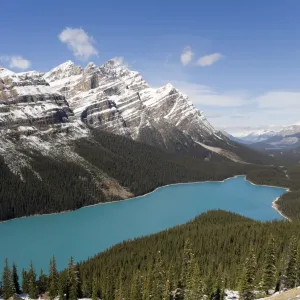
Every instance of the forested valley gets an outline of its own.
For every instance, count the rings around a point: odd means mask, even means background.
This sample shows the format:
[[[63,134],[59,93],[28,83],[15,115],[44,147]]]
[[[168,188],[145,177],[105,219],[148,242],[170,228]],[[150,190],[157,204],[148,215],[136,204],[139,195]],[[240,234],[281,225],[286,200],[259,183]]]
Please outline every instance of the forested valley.
[[[56,269],[55,257],[51,258],[49,270],[41,271],[37,274],[32,263],[27,271],[22,271],[22,286],[19,285],[17,266],[12,266],[6,261],[2,276],[2,286],[1,293],[5,300],[17,292],[29,293],[30,298],[35,299],[40,295],[46,293],[52,299],[57,296],[61,299],[69,299],[86,298],[112,300],[126,299],[130,300],[167,299],[187,300],[203,299],[204,295],[208,299],[222,299],[226,289],[239,290],[242,299],[252,299],[265,296],[269,293],[287,288],[292,288],[300,284],[300,225],[298,221],[291,222],[285,221],[259,222],[231,213],[223,211],[211,211],[201,215],[190,222],[153,235],[121,243],[94,257],[76,264],[71,257],[66,269],[60,272]]]
[[[290,188],[293,193],[288,193],[278,204],[285,214],[292,218],[298,218],[300,214],[300,206],[297,193],[300,188],[298,177],[300,170],[295,167],[289,171],[290,177],[286,179],[286,175],[279,166],[272,166],[235,163],[219,156],[212,155],[210,162],[199,158],[168,153],[145,144],[135,142],[127,138],[103,132],[95,132],[93,139],[82,139],[75,142],[73,146],[75,151],[89,164],[95,167],[96,171],[90,170],[82,165],[62,159],[56,159],[34,152],[26,153],[31,159],[32,170],[26,167],[22,168],[22,179],[8,168],[4,159],[0,157],[0,178],[1,182],[0,197],[0,221],[29,215],[51,213],[77,209],[83,206],[122,199],[121,197],[107,193],[104,182],[111,179],[115,180],[130,193],[135,197],[152,191],[156,188],[164,185],[181,182],[188,182],[212,180],[222,180],[235,175],[245,174],[250,181],[257,184],[264,184],[280,186]],[[95,181],[97,170],[103,173],[100,183]]]

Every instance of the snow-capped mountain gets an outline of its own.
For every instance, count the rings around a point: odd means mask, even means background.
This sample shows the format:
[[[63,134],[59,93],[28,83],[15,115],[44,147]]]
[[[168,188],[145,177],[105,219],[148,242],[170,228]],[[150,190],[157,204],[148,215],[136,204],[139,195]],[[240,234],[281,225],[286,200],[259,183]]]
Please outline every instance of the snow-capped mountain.
[[[69,61],[45,73],[36,71],[17,73],[0,67],[0,174],[2,187],[0,196],[7,201],[1,203],[0,220],[13,218],[36,213],[48,213],[77,208],[95,203],[124,199],[148,192],[164,184],[179,182],[183,177],[187,180],[219,177],[218,168],[221,174],[225,174],[221,162],[230,168],[232,161],[240,163],[265,163],[265,158],[255,151],[231,141],[208,122],[203,113],[196,109],[188,97],[170,84],[156,89],[150,87],[138,72],[133,71],[111,59],[100,67],[90,62],[84,69]],[[194,158],[197,167],[193,168]],[[188,160],[189,167],[184,166]]]
[[[69,61],[49,71],[43,77],[51,86],[66,97],[77,118],[93,128],[100,128],[118,134],[126,135],[136,140],[144,140],[144,133],[150,129],[163,139],[169,139],[165,134],[165,128],[169,128],[167,134],[170,135],[170,127],[178,130],[197,141],[202,141],[206,138],[220,139],[217,132],[206,119],[204,115],[195,108],[187,96],[183,94],[170,84],[157,89],[150,88],[139,73],[131,70],[113,60],[110,60],[98,68],[95,64],[89,63],[84,70]]]
[[[276,131],[275,131],[271,129],[264,129],[260,130],[257,130],[250,133],[243,134],[238,136],[238,138],[244,141],[252,143],[261,142],[276,135],[277,134]]]
[[[266,129],[254,131],[253,132],[240,135],[237,138],[244,142],[254,144],[258,143],[258,145],[268,145],[271,147],[289,147],[295,145],[297,147],[300,141],[299,137],[300,129],[300,123],[297,123],[289,125],[283,126],[275,129],[272,127]]]
[[[155,89],[150,87],[138,72],[133,71],[114,60],[110,60],[101,66],[90,63],[84,68],[76,65],[72,62],[68,61],[45,73],[35,71],[16,73],[0,67],[0,153],[12,171],[21,176],[22,165],[30,167],[30,158],[24,153],[30,151],[37,151],[44,155],[62,158],[81,164],[85,166],[89,165],[72,150],[72,142],[82,138],[90,138],[92,130],[102,130],[143,142],[170,152],[195,156],[207,160],[217,157],[241,162],[247,160],[249,156],[242,157],[248,150],[242,149],[211,125],[202,113],[196,108],[188,97],[170,84]]]
[[[299,123],[291,124],[292,125],[283,126],[279,131],[277,135],[284,136],[291,135],[295,134],[300,133],[300,121]]]

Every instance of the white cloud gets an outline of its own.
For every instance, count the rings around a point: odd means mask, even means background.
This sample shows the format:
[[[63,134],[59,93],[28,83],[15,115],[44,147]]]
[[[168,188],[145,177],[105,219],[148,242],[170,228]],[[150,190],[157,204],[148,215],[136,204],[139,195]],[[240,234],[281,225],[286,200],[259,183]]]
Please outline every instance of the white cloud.
[[[193,104],[200,110],[204,110],[204,113],[216,128],[223,129],[233,134],[239,134],[259,129],[269,128],[271,124],[275,128],[286,125],[292,124],[300,121],[300,92],[278,91],[270,91],[256,96],[252,96],[246,91],[242,91],[220,92],[208,86],[182,81],[172,81],[173,85],[181,91],[188,95]]]
[[[205,66],[209,66],[215,63],[223,57],[222,54],[218,53],[214,53],[214,54],[207,55],[199,58],[197,61],[197,65],[204,67]]]
[[[127,66],[127,64],[124,60],[124,57],[114,57],[112,60],[118,65],[122,65]]]
[[[292,107],[290,108],[296,109],[300,109],[300,92],[277,91],[276,91],[272,91],[274,92],[269,92],[264,94],[256,98],[257,103],[260,108],[270,108],[274,109]]]
[[[29,68],[31,66],[31,62],[30,61],[26,59],[21,56],[1,56],[0,58],[0,62],[3,62],[8,64],[10,68],[17,69],[25,70]]]
[[[61,42],[66,44],[68,47],[73,53],[75,57],[81,60],[88,60],[91,56],[99,54],[98,53],[98,52],[94,45],[95,43],[94,39],[90,36],[81,28],[66,28],[58,36]]]
[[[181,61],[181,62],[184,66],[188,65],[191,61],[194,55],[194,53],[193,53],[191,48],[188,46],[184,48],[182,53],[180,57]]]
[[[225,129],[232,133],[240,133],[257,129],[267,128],[271,124],[275,126],[281,126],[295,123],[300,121],[300,91],[269,90],[255,95],[246,90],[224,91],[190,81],[190,76],[187,76],[186,70],[182,68],[181,64],[175,63],[164,64],[164,61],[146,61],[136,63],[135,68],[140,71],[147,82],[153,87],[159,87],[170,82],[181,91],[188,95],[190,99],[199,110],[203,110],[208,119],[216,128]]]
[[[188,95],[192,102],[197,106],[205,105],[206,106],[229,107],[237,107],[245,105],[248,103],[246,93],[242,91],[234,92],[230,92],[222,93],[218,92],[207,86],[202,85],[193,83],[173,81],[174,86],[184,93]]]
[[[28,60],[23,58],[24,57],[18,56],[12,56],[10,60],[10,62],[9,66],[12,68],[16,68],[24,70],[29,68],[31,64],[32,63]]]

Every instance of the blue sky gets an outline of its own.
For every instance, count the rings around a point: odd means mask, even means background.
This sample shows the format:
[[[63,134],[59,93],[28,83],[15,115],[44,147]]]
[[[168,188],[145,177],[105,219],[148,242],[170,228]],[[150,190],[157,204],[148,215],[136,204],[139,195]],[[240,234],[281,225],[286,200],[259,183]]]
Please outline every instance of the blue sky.
[[[101,1],[57,1],[12,0],[1,3],[0,34],[0,64],[8,68],[31,69],[45,71],[69,59],[84,66],[90,60],[100,65],[112,57],[123,57],[125,63],[142,74],[147,81],[155,87],[170,82],[189,95],[197,107],[205,112],[212,124],[233,133],[238,133],[271,125],[284,125],[300,121],[300,67],[300,1],[295,0],[267,1],[256,0],[248,1],[233,0],[187,1]]]

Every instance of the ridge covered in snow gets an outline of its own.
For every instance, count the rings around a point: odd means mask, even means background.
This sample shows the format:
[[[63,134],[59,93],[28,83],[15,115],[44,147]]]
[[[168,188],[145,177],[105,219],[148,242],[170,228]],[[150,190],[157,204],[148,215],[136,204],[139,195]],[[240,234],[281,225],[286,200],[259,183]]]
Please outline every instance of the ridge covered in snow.
[[[251,142],[255,143],[264,141],[270,138],[275,136],[282,137],[295,134],[300,133],[300,122],[296,122],[296,123],[279,127],[280,126],[269,126],[268,128],[255,130],[249,133],[249,132],[242,133],[237,135],[235,135],[235,137]]]
[[[24,165],[28,164],[28,159],[18,152],[21,148],[25,149],[32,148],[48,155],[58,153],[57,149],[68,147],[70,141],[80,138],[90,136],[91,129],[98,129],[125,136],[171,152],[190,153],[196,154],[201,152],[201,158],[205,152],[209,158],[213,152],[235,161],[242,160],[229,152],[236,146],[230,145],[230,141],[210,124],[202,112],[195,107],[187,95],[183,94],[170,83],[158,88],[151,88],[138,72],[130,70],[114,58],[99,66],[91,62],[83,68],[71,61],[67,61],[45,73],[34,71],[16,73],[0,67],[0,155],[4,156],[11,168],[19,172],[21,168],[12,160],[11,153],[18,154]]]
[[[77,118],[86,123],[89,127],[105,129],[114,133],[130,136],[134,139],[138,139],[143,128],[151,123],[162,121],[166,122],[189,135],[196,140],[202,141],[204,137],[215,136],[217,132],[206,119],[205,116],[196,109],[188,97],[170,84],[164,86],[156,89],[150,87],[138,72],[130,70],[127,67],[112,59],[100,66],[90,63],[83,69],[75,65],[69,61],[47,72],[43,77],[54,88],[64,95],[67,99]],[[144,122],[146,117],[149,122]]]

